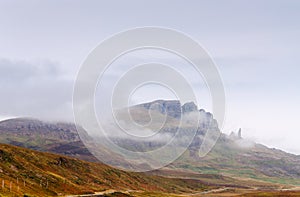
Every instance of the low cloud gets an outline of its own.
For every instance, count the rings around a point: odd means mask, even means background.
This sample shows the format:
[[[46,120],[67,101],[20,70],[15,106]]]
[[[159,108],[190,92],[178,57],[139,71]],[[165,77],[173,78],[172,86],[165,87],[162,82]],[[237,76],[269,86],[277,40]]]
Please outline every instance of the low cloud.
[[[0,117],[30,117],[42,119],[60,120],[71,121],[72,119],[72,99],[73,81],[62,69],[59,63],[47,60],[42,60],[29,62],[21,60],[16,61],[7,59],[0,59],[0,90],[1,94],[0,99]]]

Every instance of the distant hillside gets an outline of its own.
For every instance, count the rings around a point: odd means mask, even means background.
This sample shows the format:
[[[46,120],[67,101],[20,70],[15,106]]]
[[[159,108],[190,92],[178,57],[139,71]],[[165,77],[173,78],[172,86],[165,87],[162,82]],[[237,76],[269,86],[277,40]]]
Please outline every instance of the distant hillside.
[[[300,157],[295,155],[284,152],[280,150],[268,148],[268,147],[248,141],[244,139],[233,139],[223,134],[222,134],[215,146],[205,157],[201,158],[195,156],[191,156],[190,149],[179,159],[167,167],[174,169],[184,169],[207,174],[215,174],[227,176],[240,179],[242,178],[265,181],[273,183],[300,185]]]
[[[70,123],[66,123],[46,122],[35,119],[23,118],[18,118],[14,119],[11,119],[0,122],[0,143],[10,144],[35,150],[57,153],[75,157],[83,159],[89,161],[97,161],[97,159],[86,149],[84,145],[81,141],[79,136],[75,125]]]
[[[300,156],[293,155],[277,149],[272,149],[260,144],[242,138],[242,130],[240,129],[236,134],[232,133],[230,136],[220,133],[220,136],[216,144],[210,152],[204,157],[198,157],[199,148],[203,142],[204,135],[208,132],[220,132],[218,125],[212,114],[201,109],[199,110],[196,105],[192,102],[181,105],[178,101],[169,101],[159,100],[148,103],[137,105],[130,108],[131,114],[136,122],[144,122],[149,120],[148,110],[153,110],[160,114],[167,114],[169,118],[166,123],[166,127],[161,129],[161,132],[176,132],[176,119],[189,116],[189,114],[200,113],[200,121],[196,135],[188,150],[177,160],[168,166],[169,169],[187,170],[200,173],[209,174],[215,174],[238,178],[248,178],[276,183],[291,184],[300,185]],[[184,123],[182,126],[189,130],[189,124]],[[129,142],[124,142],[125,144]]]

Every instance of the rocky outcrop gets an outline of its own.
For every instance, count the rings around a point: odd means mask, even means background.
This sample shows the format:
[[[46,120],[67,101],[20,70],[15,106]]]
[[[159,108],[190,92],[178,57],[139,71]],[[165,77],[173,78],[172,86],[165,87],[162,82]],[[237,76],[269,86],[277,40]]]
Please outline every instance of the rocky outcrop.
[[[182,107],[182,112],[185,113],[196,111],[198,110],[198,109],[194,102],[187,102],[189,103],[185,103]]]
[[[242,139],[242,132],[240,127],[237,133],[236,133],[232,131],[229,136],[229,138],[233,140],[237,140]]]
[[[13,119],[2,121],[0,123],[0,133],[7,133],[14,134],[18,136],[24,136],[31,137],[52,139],[66,141],[70,142],[71,141],[80,141],[79,136],[77,132],[76,126],[74,124],[64,123],[54,123],[44,122],[39,120],[26,118],[16,118],[18,119]]]
[[[174,118],[180,118],[181,116],[182,111],[181,110],[181,105],[180,101],[176,100],[157,100],[155,101],[138,105],[135,107],[142,107],[147,109],[156,110],[160,112],[161,113],[166,114]]]
[[[162,133],[166,133],[172,136],[178,131],[179,125],[179,121],[183,121],[183,125],[179,128],[184,130],[185,135],[190,135],[188,134],[195,135],[189,147],[191,157],[197,157],[199,149],[202,143],[202,140],[207,132],[219,133],[220,132],[217,121],[213,117],[212,113],[206,111],[202,109],[198,110],[197,105],[193,102],[188,102],[182,105],[179,101],[175,100],[158,100],[148,103],[146,103],[131,107],[131,109],[140,110],[135,107],[140,107],[147,110],[154,110],[160,113],[169,115],[167,117],[172,117],[176,119],[168,122],[168,118],[164,126],[161,130]],[[193,122],[198,119],[195,118],[196,113],[199,113],[199,121]],[[142,122],[143,116],[139,116],[137,120]],[[154,147],[147,146],[147,149],[152,148],[157,148],[156,144],[154,144]],[[124,140],[119,140],[122,144]],[[194,133],[197,128],[196,135]],[[142,147],[145,147],[144,143]],[[186,136],[181,136],[184,138]]]
[[[238,138],[241,139],[242,139],[241,128],[238,130]]]
[[[212,113],[206,111],[202,109],[198,110],[197,106],[194,102],[190,102],[186,103],[181,106],[181,105],[180,101],[176,100],[157,100],[155,101],[138,105],[131,107],[132,108],[140,107],[144,108],[148,110],[154,110],[159,112],[160,113],[166,114],[171,117],[179,119],[181,117],[185,114],[187,114],[190,112],[199,112],[200,117],[200,121],[199,121],[197,134],[200,135],[204,135],[205,133],[208,129],[216,131],[219,131],[218,124],[216,120],[213,117]],[[169,128],[165,129],[171,130],[173,130]]]

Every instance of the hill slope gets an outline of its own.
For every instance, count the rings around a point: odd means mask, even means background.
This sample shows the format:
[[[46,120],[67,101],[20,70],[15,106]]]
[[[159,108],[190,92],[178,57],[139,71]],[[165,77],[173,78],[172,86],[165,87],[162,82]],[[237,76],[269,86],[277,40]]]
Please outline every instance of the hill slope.
[[[0,143],[2,143],[14,145],[40,151],[51,152],[65,155],[75,157],[89,161],[98,161],[85,147],[83,143],[82,143],[78,134],[76,126],[74,124],[66,123],[46,122],[35,119],[25,118],[17,118],[5,120],[0,122]]]
[[[239,136],[229,136],[222,134],[214,148],[205,157],[199,158],[197,154],[201,140],[206,131],[211,128],[218,132],[217,124],[210,113],[203,110],[198,110],[196,106],[192,103],[188,103],[181,106],[179,102],[160,100],[132,107],[132,114],[134,119],[142,123],[148,122],[149,117],[148,109],[156,111],[156,114],[163,114],[168,116],[167,128],[163,132],[167,132],[171,133],[176,131],[176,122],[181,115],[198,112],[202,114],[203,118],[195,139],[192,143],[187,151],[175,162],[166,167],[167,170],[193,172],[203,174],[214,174],[241,179],[250,179],[259,180],[275,183],[300,185],[300,157],[295,155],[278,150],[269,148],[262,145],[247,141]],[[37,150],[57,153],[79,158],[90,161],[97,161],[89,152],[80,140],[73,124],[43,122],[31,119],[13,119],[0,122],[0,143],[12,144]],[[127,148],[133,148],[139,150],[152,149],[156,147],[147,147],[144,143],[127,140],[118,139],[118,143]],[[160,144],[151,143],[160,147]],[[189,129],[188,123],[185,129]]]
[[[133,196],[159,196],[157,197],[168,196],[227,196],[240,194],[242,196],[249,194],[250,196],[257,195],[282,196],[286,195],[295,196],[299,195],[299,191],[281,185],[277,185],[247,180],[237,180],[219,175],[207,175],[174,171],[168,171],[164,170],[145,173],[133,173],[121,171],[99,163],[92,163],[69,157],[53,154],[35,151],[28,149],[7,145],[0,144],[0,179],[1,183],[0,196],[59,196],[85,194],[100,196],[122,196],[126,197]],[[174,176],[183,178],[173,178]]]
[[[275,183],[300,185],[300,157],[295,155],[278,150],[269,148],[260,144],[256,144],[243,139],[232,139],[226,135],[222,135],[212,150],[205,157],[201,158],[195,156],[191,156],[190,149],[183,156],[168,167],[172,169],[184,169],[207,174],[215,174],[238,178],[260,180]],[[245,147],[240,145],[250,144],[251,143],[251,145]]]
[[[35,151],[23,148],[7,145],[0,144],[0,180],[3,185],[0,189],[0,194],[23,196],[25,194],[37,196],[51,196],[71,194],[77,194],[92,193],[112,189],[119,191],[127,191],[131,190],[140,191],[150,191],[172,193],[184,193],[199,192],[205,189],[210,188],[199,181],[188,179],[180,179],[166,178],[158,176],[147,175],[142,173],[132,173],[121,171],[99,163],[92,163],[69,157],[47,153]]]
[[[179,159],[168,166],[169,169],[176,170],[184,170],[207,174],[215,174],[238,178],[243,178],[261,180],[276,183],[291,184],[300,185],[300,156],[287,153],[276,149],[272,149],[260,144],[242,138],[241,128],[237,134],[232,133],[230,136],[220,133],[217,123],[212,114],[202,109],[198,110],[197,106],[192,102],[181,105],[179,101],[170,101],[158,100],[153,102],[137,105],[129,108],[133,119],[138,123],[143,123],[150,120],[149,113],[150,109],[153,121],[155,118],[156,114],[160,114],[167,115],[167,120],[164,127],[159,131],[167,133],[175,133],[181,118],[186,119],[186,117],[190,117],[196,113],[200,114],[200,120],[195,137],[188,149]],[[207,132],[213,132],[220,136],[217,142],[211,151],[204,157],[199,157],[199,149],[203,142],[204,137]],[[123,148],[130,143],[130,147],[136,147],[139,151],[139,146],[131,146],[135,142],[129,142],[121,139],[119,144],[124,144]],[[185,122],[181,125],[188,133],[190,126],[195,126]],[[140,146],[145,149],[145,145]],[[142,142],[136,142],[137,145]]]

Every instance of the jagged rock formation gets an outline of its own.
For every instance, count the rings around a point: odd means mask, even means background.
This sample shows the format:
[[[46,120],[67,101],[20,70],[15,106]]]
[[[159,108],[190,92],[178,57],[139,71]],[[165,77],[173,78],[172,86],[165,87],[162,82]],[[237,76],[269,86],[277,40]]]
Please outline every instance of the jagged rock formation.
[[[242,132],[240,127],[238,131],[236,135],[236,133],[232,131],[229,136],[230,139],[234,140],[238,140],[242,139]]]
[[[207,132],[214,132],[218,134],[220,133],[217,122],[213,117],[211,113],[201,109],[199,111],[197,105],[193,102],[189,102],[182,105],[179,101],[175,100],[157,100],[152,102],[133,106],[129,108],[134,120],[138,123],[142,123],[143,124],[148,122],[154,117],[149,117],[149,110],[151,110],[152,115],[158,117],[162,114],[167,115],[166,121],[162,128],[161,127],[159,133],[167,134],[173,137],[179,129],[183,132],[185,136],[180,136],[184,138],[188,135],[195,136],[189,147],[190,152],[192,157],[198,157],[198,151],[202,143],[203,138]],[[155,149],[164,146],[164,143],[160,142],[150,142],[145,146],[144,142],[135,141],[131,139],[121,139],[115,138],[114,141],[119,145],[127,149],[134,151],[135,149],[145,151]],[[121,120],[126,122],[126,120],[119,116]],[[125,109],[123,112],[127,112],[129,110]],[[198,123],[197,115],[200,118]]]
[[[155,101],[143,104],[138,105],[135,107],[142,107],[146,109],[156,110],[160,112],[161,113],[166,114],[169,116],[176,118],[180,118],[181,116],[181,103],[177,100],[167,100],[169,101],[163,100],[157,100]]]
[[[240,128],[238,132],[238,138],[241,139],[242,139],[241,128]]]
[[[189,103],[185,103],[182,107],[182,112],[184,113],[196,111],[198,110],[197,107],[194,102],[187,102]]]

